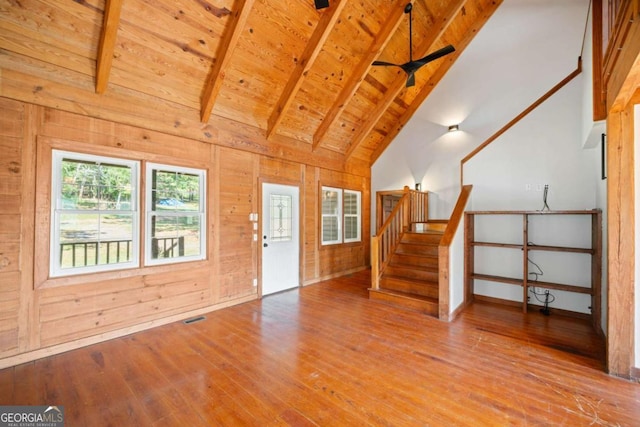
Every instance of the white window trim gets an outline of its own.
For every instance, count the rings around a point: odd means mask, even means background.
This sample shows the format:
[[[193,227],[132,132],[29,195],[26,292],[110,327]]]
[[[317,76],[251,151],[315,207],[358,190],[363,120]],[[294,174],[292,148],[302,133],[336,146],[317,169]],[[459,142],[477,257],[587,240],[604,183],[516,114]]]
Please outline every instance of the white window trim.
[[[330,245],[338,244],[342,243],[342,225],[343,227],[342,208],[343,198],[342,193],[342,189],[331,187],[326,186],[322,186],[321,189],[322,193],[327,191],[332,192],[338,192],[338,206],[336,214],[325,214],[322,210],[322,200],[321,203],[320,209],[321,211],[321,228],[320,233],[321,245],[325,246]],[[325,218],[337,218],[338,232],[337,234],[338,236],[337,240],[327,241],[323,240],[324,236],[324,228]]]
[[[145,265],[156,265],[171,264],[202,260],[207,258],[206,249],[207,224],[206,219],[206,171],[202,169],[198,169],[162,164],[147,162],[145,165],[146,181],[145,204],[146,208],[145,217]],[[152,171],[157,169],[168,171],[196,175],[200,177],[199,182],[200,202],[198,212],[179,212],[175,213],[169,212],[162,212],[166,216],[181,216],[188,215],[197,216],[200,222],[200,254],[195,256],[187,256],[168,258],[152,259],[151,229],[152,217],[157,213],[151,210],[152,190]]]
[[[323,193],[327,191],[338,193],[338,204],[337,213],[333,214],[325,214],[322,210],[322,205],[321,208],[321,226],[320,233],[321,245],[323,246],[347,243],[362,242],[362,200],[361,191],[336,188],[337,187],[321,186],[321,192]],[[338,226],[338,237],[336,240],[328,241],[321,240],[324,238],[324,228],[325,218],[336,218]],[[344,225],[346,217],[357,217],[357,236],[354,238],[345,238],[344,233],[345,228]],[[357,214],[346,214],[344,211],[344,198],[346,194],[355,194],[357,197],[357,204],[358,210]]]
[[[358,210],[357,214],[349,214],[345,213],[343,208],[343,221],[344,223],[344,218],[349,217],[357,217],[357,236],[354,238],[347,239],[349,238],[344,237],[344,243],[361,242],[362,217],[362,212],[361,193],[360,191],[350,190],[344,189],[344,195],[349,194],[355,194],[357,197],[357,206]]]
[[[57,150],[52,150],[51,212],[50,229],[49,271],[50,277],[59,277],[125,269],[139,267],[139,246],[140,242],[139,231],[139,190],[140,185],[139,176],[140,162],[136,161],[104,156],[91,155],[87,154]],[[62,269],[59,264],[60,256],[60,212],[74,212],[70,210],[63,210],[61,169],[62,170],[62,159],[67,159],[100,163],[106,163],[126,166],[132,169],[132,178],[131,209],[133,234],[132,239],[132,258],[130,262]],[[77,213],[87,213],[87,211],[78,210]],[[109,212],[113,211],[96,211],[96,213]]]

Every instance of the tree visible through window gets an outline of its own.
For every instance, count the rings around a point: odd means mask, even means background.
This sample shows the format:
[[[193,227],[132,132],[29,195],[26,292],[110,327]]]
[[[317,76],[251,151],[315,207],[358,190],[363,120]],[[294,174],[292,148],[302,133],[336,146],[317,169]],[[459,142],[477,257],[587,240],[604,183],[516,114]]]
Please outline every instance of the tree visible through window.
[[[50,274],[56,276],[136,266],[138,262],[137,192],[138,180],[137,176],[138,162],[58,151],[53,151],[52,184],[52,220]]]
[[[139,254],[145,252],[145,265],[206,259],[205,170],[146,163],[146,183],[145,204],[147,213],[145,217],[145,241],[141,252],[140,231],[140,203],[139,178],[140,162],[131,160],[52,150],[52,172],[50,276],[54,277],[119,269],[140,267]]]

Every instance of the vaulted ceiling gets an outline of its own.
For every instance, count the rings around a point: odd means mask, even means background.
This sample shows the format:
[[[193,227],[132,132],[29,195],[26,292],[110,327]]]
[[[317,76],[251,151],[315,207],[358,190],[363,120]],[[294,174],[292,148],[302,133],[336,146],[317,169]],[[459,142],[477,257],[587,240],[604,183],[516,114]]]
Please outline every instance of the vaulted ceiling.
[[[228,145],[274,155],[352,161],[371,165],[397,134],[502,1],[498,0],[413,0],[413,58],[419,58],[451,43],[457,51],[423,66],[416,74],[416,86],[405,88],[406,74],[398,67],[372,67],[373,60],[403,63],[409,59],[407,0],[329,0],[330,7],[318,11],[311,0],[0,0],[0,95],[203,140],[220,138]]]

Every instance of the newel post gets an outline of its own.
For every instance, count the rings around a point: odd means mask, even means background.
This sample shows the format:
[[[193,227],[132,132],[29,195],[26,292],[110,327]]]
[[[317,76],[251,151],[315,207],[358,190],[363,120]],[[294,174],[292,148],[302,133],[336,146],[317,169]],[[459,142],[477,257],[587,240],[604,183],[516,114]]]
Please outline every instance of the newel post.
[[[378,236],[372,236],[371,241],[371,288],[375,290],[379,290],[379,257],[380,259],[379,250],[379,240]]]
[[[408,186],[404,186],[404,194],[408,196],[403,198],[404,202],[402,217],[402,231],[405,232],[410,231],[410,223],[411,201],[410,189]]]

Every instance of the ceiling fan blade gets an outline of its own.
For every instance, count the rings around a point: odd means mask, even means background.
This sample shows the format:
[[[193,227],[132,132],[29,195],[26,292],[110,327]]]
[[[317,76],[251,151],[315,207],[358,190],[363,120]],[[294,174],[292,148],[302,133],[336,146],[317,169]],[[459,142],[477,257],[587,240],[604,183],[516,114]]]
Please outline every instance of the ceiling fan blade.
[[[451,45],[448,45],[420,59],[413,61],[416,65],[422,66],[428,63],[446,55],[455,52],[455,48]]]
[[[415,86],[415,75],[413,72],[408,74],[406,83],[406,87],[411,87]]]
[[[400,65],[387,62],[381,61],[374,61],[372,64],[372,65],[377,66],[400,66]]]

